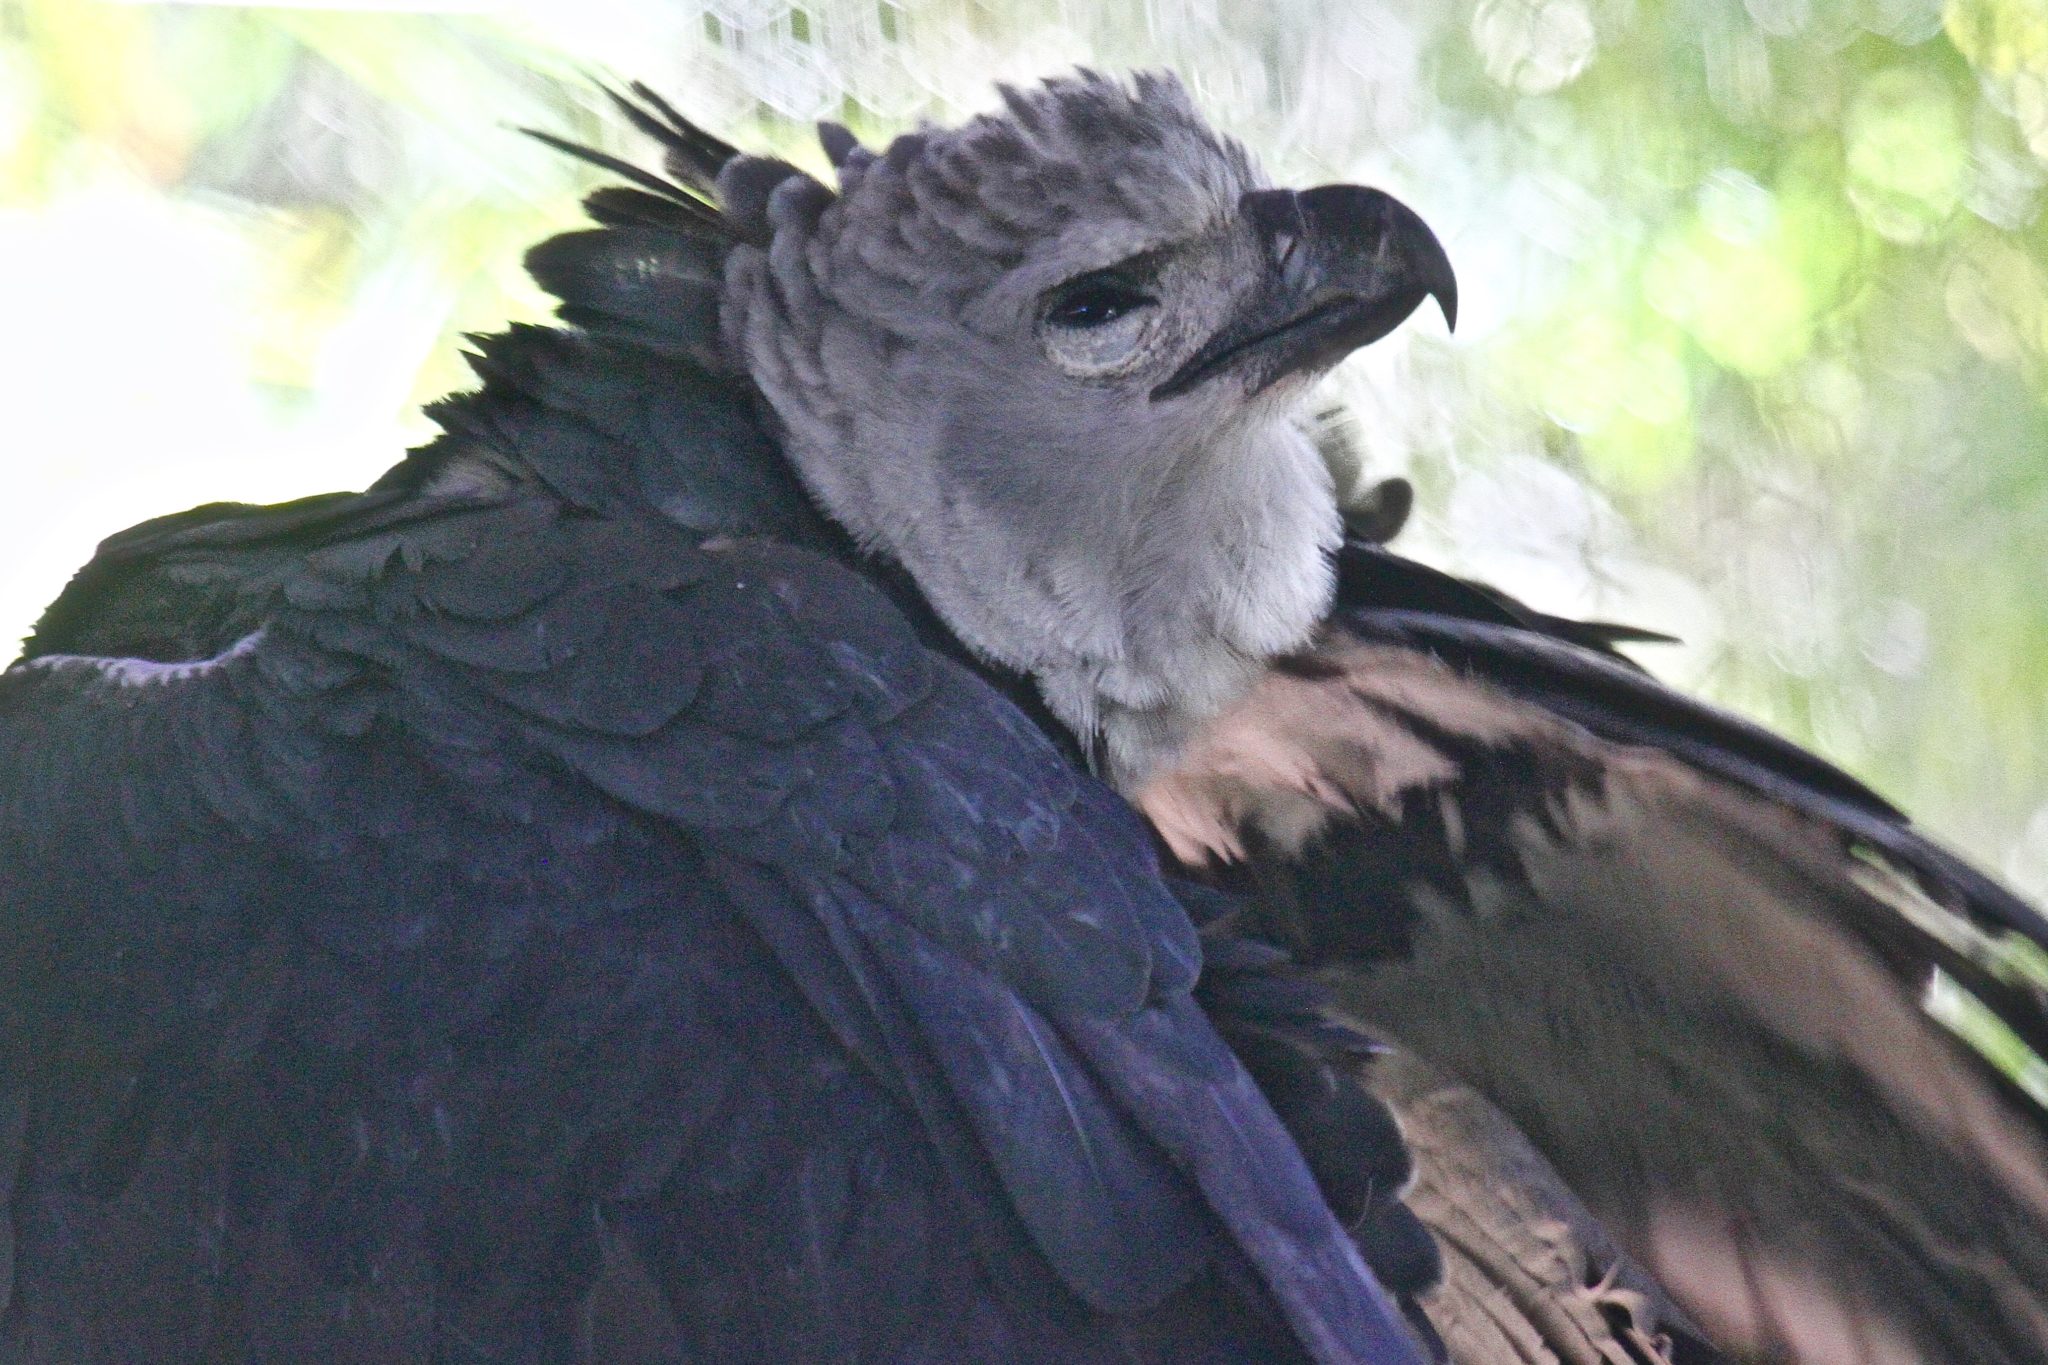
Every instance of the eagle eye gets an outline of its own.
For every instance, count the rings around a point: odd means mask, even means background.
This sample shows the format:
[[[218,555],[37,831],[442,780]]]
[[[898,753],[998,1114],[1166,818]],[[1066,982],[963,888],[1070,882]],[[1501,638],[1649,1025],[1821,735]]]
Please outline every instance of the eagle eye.
[[[1054,291],[1043,314],[1047,325],[1068,329],[1091,329],[1106,326],[1137,310],[1157,304],[1155,298],[1127,280],[1109,272],[1095,272],[1065,283]]]
[[[1159,299],[1122,272],[1102,269],[1061,283],[1047,295],[1039,313],[1039,340],[1052,362],[1075,378],[1106,379],[1123,372],[1142,359],[1157,329]]]

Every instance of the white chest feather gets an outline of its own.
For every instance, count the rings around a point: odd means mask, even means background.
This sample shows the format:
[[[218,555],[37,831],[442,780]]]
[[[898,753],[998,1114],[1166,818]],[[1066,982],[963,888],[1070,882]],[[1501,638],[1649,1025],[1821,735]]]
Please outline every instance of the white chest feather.
[[[1211,484],[1166,493],[1171,514],[1160,517],[1154,531],[1165,540],[1148,559],[1122,568],[1127,608],[1116,660],[1097,671],[1081,660],[1063,678],[1048,674],[1041,681],[1057,713],[1083,733],[1080,715],[1066,715],[1054,688],[1066,681],[1093,686],[1092,707],[1107,777],[1128,792],[1179,751],[1189,734],[1242,696],[1273,657],[1304,647],[1328,612],[1335,587],[1331,561],[1342,531],[1326,467],[1309,442],[1290,426],[1267,449],[1246,451]]]
[[[1311,442],[1290,423],[1275,422],[1148,485],[1135,480],[1124,498],[1100,493],[1102,504],[1029,519],[988,517],[985,510],[954,505],[940,524],[916,528],[896,544],[948,623],[974,647],[1035,677],[1054,713],[1101,756],[1105,777],[1132,791],[1200,725],[1245,693],[1267,660],[1305,645],[1329,609],[1333,591],[1331,560],[1342,527],[1327,468]]]

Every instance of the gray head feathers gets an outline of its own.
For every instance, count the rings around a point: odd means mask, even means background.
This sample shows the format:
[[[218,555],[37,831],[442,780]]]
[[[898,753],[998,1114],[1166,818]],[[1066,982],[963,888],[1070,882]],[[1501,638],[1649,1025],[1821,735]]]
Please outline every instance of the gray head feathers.
[[[842,181],[836,197],[807,177],[732,162],[717,185],[724,213],[771,230],[764,249],[736,248],[728,262],[724,329],[781,423],[785,445],[815,495],[863,543],[903,563],[954,630],[976,650],[1035,676],[1056,713],[1102,753],[1112,774],[1134,778],[1174,749],[1183,730],[1234,697],[1262,659],[1306,640],[1332,591],[1326,556],[1340,532],[1327,471],[1277,393],[1254,401],[1225,382],[1167,404],[1149,398],[1161,377],[1231,319],[1246,296],[1268,283],[1268,255],[1237,214],[1240,199],[1262,183],[1245,150],[1208,128],[1172,76],[1139,76],[1130,85],[1087,73],[1003,95],[1003,107],[952,130],[923,129],[871,155],[838,129],[821,135]],[[1129,309],[1102,326],[1055,327],[1048,302],[1075,280],[1121,270]]]
[[[1003,108],[951,130],[929,128],[897,138],[879,157],[865,153],[834,156],[844,194],[862,220],[894,224],[897,244],[910,259],[893,263],[898,274],[972,275],[1013,266],[1064,233],[1118,220],[1152,221],[1176,211],[1192,223],[1229,211],[1258,177],[1244,148],[1212,131],[1199,117],[1177,79],[1165,74],[1141,74],[1129,85],[1086,71],[1025,91],[1001,86]]]

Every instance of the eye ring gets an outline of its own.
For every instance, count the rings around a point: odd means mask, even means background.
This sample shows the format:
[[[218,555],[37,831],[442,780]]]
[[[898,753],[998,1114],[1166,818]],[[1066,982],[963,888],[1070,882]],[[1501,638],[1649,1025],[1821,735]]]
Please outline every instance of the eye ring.
[[[1044,324],[1066,330],[1085,331],[1107,326],[1140,309],[1157,305],[1158,299],[1115,271],[1096,271],[1071,280],[1052,291],[1041,314]]]

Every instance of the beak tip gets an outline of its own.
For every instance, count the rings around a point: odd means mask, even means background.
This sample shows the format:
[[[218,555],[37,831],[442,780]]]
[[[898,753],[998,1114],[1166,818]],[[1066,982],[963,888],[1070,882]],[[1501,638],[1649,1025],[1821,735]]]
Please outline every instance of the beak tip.
[[[1449,332],[1455,333],[1457,324],[1458,302],[1455,286],[1446,286],[1432,292],[1438,303]]]

